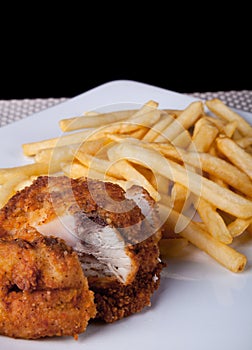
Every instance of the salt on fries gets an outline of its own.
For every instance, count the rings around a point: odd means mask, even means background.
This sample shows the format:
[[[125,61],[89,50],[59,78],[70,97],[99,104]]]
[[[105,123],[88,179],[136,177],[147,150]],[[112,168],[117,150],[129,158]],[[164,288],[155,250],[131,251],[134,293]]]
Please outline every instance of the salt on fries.
[[[142,185],[157,202],[161,218],[163,237],[160,243],[161,254],[165,256],[185,247],[189,241],[231,271],[238,272],[245,268],[247,260],[245,256],[229,245],[238,237],[247,232],[252,234],[252,154],[251,150],[252,140],[252,127],[239,115],[217,98],[204,103],[200,101],[192,102],[183,110],[159,109],[157,101],[147,101],[141,108],[104,113],[88,112],[82,116],[62,119],[59,124],[62,132],[69,132],[60,137],[23,144],[23,151],[26,156],[32,157],[34,163],[18,167],[0,169],[0,205],[3,206],[14,193],[39,175],[54,175],[63,174],[75,178],[84,176],[117,183],[125,189],[134,184]]]

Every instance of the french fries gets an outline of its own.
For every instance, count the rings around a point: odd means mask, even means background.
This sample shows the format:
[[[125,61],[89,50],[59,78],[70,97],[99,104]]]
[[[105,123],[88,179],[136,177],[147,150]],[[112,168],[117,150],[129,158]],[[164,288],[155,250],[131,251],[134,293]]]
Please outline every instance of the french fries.
[[[184,227],[179,233],[182,237],[186,239],[194,245],[205,252],[212,257],[217,261],[228,269],[233,272],[240,272],[244,270],[247,260],[245,256],[232,248],[213,237],[206,231],[196,222],[190,220],[181,214],[170,208],[169,212],[168,221],[168,225],[172,226],[173,230],[176,230],[176,225],[178,221],[182,216],[182,220],[185,221]]]
[[[220,137],[216,140],[218,149],[238,168],[244,172],[246,174],[252,179],[252,155],[248,153],[235,142],[229,138],[225,137]]]
[[[202,102],[198,101],[190,104],[176,119],[163,130],[162,135],[159,135],[155,140],[156,142],[167,141],[173,141],[177,136],[178,138],[179,134],[185,130],[187,130],[202,116],[203,112],[203,106]]]
[[[142,148],[137,145],[125,142],[116,145],[108,150],[108,155],[111,160],[115,161],[121,158],[124,158],[138,164],[148,164],[151,169],[163,176],[167,177],[170,180],[185,186],[189,187],[191,192],[198,196],[203,198],[222,210],[232,215],[242,218],[247,218],[252,216],[252,202],[246,198],[241,196],[230,190],[222,187],[210,180],[186,169],[180,165],[171,160],[168,161],[157,152],[153,150]]]
[[[164,117],[160,119],[153,128],[149,129],[149,130],[145,135],[143,138],[144,141],[151,142],[155,140],[161,133],[162,135],[163,130],[167,128],[174,120],[174,115],[167,114],[162,116]]]
[[[152,144],[147,146],[158,151],[165,156],[165,157],[182,161],[185,163],[203,171],[215,177],[220,180],[224,181],[233,187],[252,198],[252,183],[247,175],[232,164],[220,158],[213,156],[209,153],[203,153],[189,152],[177,147],[176,148],[169,144],[159,143],[161,144]],[[145,147],[147,145],[142,145]]]
[[[121,180],[117,178],[108,175],[102,172],[92,168],[91,169],[76,161],[75,161],[71,163],[65,163],[67,164],[62,163],[62,170],[65,175],[71,178],[75,178],[86,177],[101,181],[114,183],[119,185],[125,190],[127,189],[128,185],[127,181]]]
[[[137,109],[116,111],[105,113],[88,112],[83,116],[62,119],[59,124],[62,135],[51,139],[27,143],[22,146],[24,155],[32,158],[34,163],[17,167],[0,169],[0,206],[4,205],[13,194],[38,176],[64,174],[71,178],[86,177],[117,183],[125,190],[134,183],[145,188],[157,203],[160,212],[163,237],[160,243],[160,250],[163,256],[177,256],[190,243],[206,253],[232,272],[239,272],[245,269],[247,257],[229,246],[239,236],[247,232],[252,233],[252,126],[220,100],[214,99],[206,102],[198,101],[189,104],[184,110],[158,109],[158,102],[150,100]],[[195,221],[196,216],[203,221]],[[204,107],[208,107],[209,114]]]
[[[223,120],[229,122],[237,121],[237,128],[243,136],[252,136],[252,128],[250,124],[243,118],[238,114],[231,109],[220,100],[218,99],[211,99],[213,100],[206,101],[206,105],[214,114],[218,116]]]
[[[105,174],[108,173],[108,175],[117,178],[124,179],[128,181],[135,181],[136,184],[141,185],[145,188],[156,201],[160,200],[160,195],[147,179],[138,171],[126,160],[120,160],[117,162],[111,162],[111,161],[93,157],[79,150],[76,155],[77,160],[84,164],[86,167],[94,169],[101,172]]]
[[[83,143],[80,143],[62,146],[55,147],[44,149],[39,150],[35,156],[35,161],[38,163],[45,163],[49,158],[55,164],[60,163],[67,162],[71,163],[74,159],[74,154],[78,151],[86,152],[89,154],[94,155],[102,149],[107,144],[108,140],[104,138],[102,138],[95,140],[91,141],[87,141]]]
[[[194,132],[193,133],[192,138],[192,142],[190,145],[190,149],[195,149],[199,151],[200,152],[208,152],[212,144],[215,140],[219,132],[218,128],[210,122],[205,118],[200,118],[195,124]]]

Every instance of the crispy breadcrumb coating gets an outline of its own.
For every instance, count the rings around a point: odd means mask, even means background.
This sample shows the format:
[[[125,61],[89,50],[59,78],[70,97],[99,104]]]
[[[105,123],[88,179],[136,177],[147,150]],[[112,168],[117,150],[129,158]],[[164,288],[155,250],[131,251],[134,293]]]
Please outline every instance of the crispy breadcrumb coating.
[[[84,276],[76,253],[61,240],[51,237],[40,237],[30,241],[22,239],[14,239],[8,235],[0,240],[0,334],[17,338],[34,339],[51,336],[62,336],[67,335],[76,337],[86,329],[89,319],[95,316],[96,312],[93,294],[89,289],[87,280]]]
[[[150,306],[152,294],[160,285],[160,273],[163,265],[159,258],[159,252],[158,243],[161,237],[158,217],[155,207],[155,202],[144,189],[138,186],[133,186],[127,193],[119,185],[83,178],[73,180],[63,176],[49,178],[45,176],[37,178],[31,186],[24,189],[14,196],[0,212],[0,237],[9,232],[13,239],[21,239],[29,241],[35,237],[39,238],[42,234],[37,231],[33,232],[32,226],[39,230],[44,225],[58,217],[63,217],[66,212],[76,218],[76,222],[84,227],[89,226],[87,218],[93,222],[93,232],[85,233],[88,243],[82,240],[73,248],[77,251],[80,262],[87,276],[89,287],[94,293],[96,309],[97,309],[96,319],[102,320],[106,322],[112,322],[140,311],[146,306]],[[113,267],[114,274],[107,271],[104,264],[92,255],[92,249],[87,251],[91,238],[96,234],[97,225],[100,225],[101,234],[98,238],[104,239],[105,250],[113,252],[114,246],[109,247],[104,227],[111,229],[109,233],[112,237],[112,229],[115,229],[114,235],[124,244],[123,248],[114,252],[122,254],[116,261],[119,265]],[[129,271],[125,280],[118,278],[116,272],[123,268],[121,264],[125,261],[126,256],[132,264],[128,267]],[[66,237],[66,241],[72,242],[76,237],[76,233]],[[58,234],[62,239],[62,232],[53,232],[53,236]],[[90,258],[92,264],[88,265]]]
[[[155,290],[157,290],[160,284],[160,274],[164,265],[160,262],[155,264],[151,263],[151,254],[154,259],[156,253],[150,243],[145,246],[145,248],[151,248],[148,255],[142,246],[140,249],[143,256],[139,260],[141,261],[141,265],[133,282],[126,286],[118,281],[110,282],[112,283],[100,283],[96,280],[89,279],[90,288],[95,292],[95,302],[97,306],[97,312],[96,319],[102,320],[108,323],[114,322],[122,318],[126,317],[143,310],[143,308],[151,306],[151,298]],[[143,268],[146,262],[146,267],[149,263],[150,270]]]

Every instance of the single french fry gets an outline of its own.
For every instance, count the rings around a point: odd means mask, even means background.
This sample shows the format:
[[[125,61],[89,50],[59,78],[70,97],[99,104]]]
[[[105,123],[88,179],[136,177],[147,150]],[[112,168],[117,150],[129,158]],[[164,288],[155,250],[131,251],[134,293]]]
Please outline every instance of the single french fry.
[[[252,155],[248,153],[242,148],[229,138],[225,137],[219,137],[216,141],[218,149],[234,164],[245,173],[252,179]]]
[[[224,126],[223,131],[223,132],[227,137],[232,138],[235,133],[235,130],[236,132],[238,122],[235,120],[233,121],[228,123]]]
[[[219,117],[224,120],[228,122],[238,121],[237,122],[237,128],[241,133],[244,136],[252,136],[252,128],[250,124],[243,118],[237,113],[235,112],[220,100],[218,99],[214,99],[206,101],[206,104],[210,111],[211,111]]]
[[[143,138],[143,141],[153,142],[162,132],[164,129],[174,121],[174,115],[166,114],[163,113],[159,121],[147,132]]]
[[[104,125],[120,121],[125,120],[132,116],[137,111],[135,110],[123,110],[121,111],[112,112],[106,113],[99,113],[98,115],[96,112],[94,116],[93,112],[90,116],[90,111],[87,115],[86,112],[84,116],[83,116],[68,118],[60,120],[59,125],[61,129],[63,132],[67,132],[86,128],[95,128]]]
[[[229,224],[228,225],[228,229],[230,233],[233,237],[236,237],[240,235],[251,225],[252,221],[252,217],[247,219],[242,219],[238,218],[233,221]]]
[[[230,244],[232,241],[232,236],[229,231],[224,221],[219,213],[217,212],[215,207],[211,204],[205,200],[201,199],[198,202],[197,210],[202,220],[205,224],[208,232],[214,237],[220,241],[226,244]]]
[[[94,129],[89,129],[84,131],[63,135],[60,137],[53,138],[36,142],[28,143],[22,145],[23,151],[23,153],[27,156],[33,156],[37,154],[39,150],[51,148],[58,146],[63,146],[67,145],[80,143],[84,142],[94,133]]]
[[[199,223],[192,221],[183,215],[170,208],[169,210],[168,225],[181,236],[186,239],[201,250],[205,252],[219,263],[228,269],[233,272],[239,272],[243,271],[246,265],[247,261],[246,256],[240,253],[229,246],[221,242],[215,238],[211,236],[208,232],[203,229]],[[177,222],[182,219],[184,222],[183,229],[178,231]],[[165,231],[163,237],[164,239],[166,236]]]
[[[222,187],[208,179],[198,174],[185,169],[184,167],[162,156],[157,152],[153,150],[140,147],[137,145],[124,142],[111,147],[108,151],[108,155],[111,160],[115,161],[123,158],[133,162],[147,166],[153,171],[161,174],[171,180],[185,186],[187,185],[191,192],[198,196],[200,196],[211,203],[216,207],[233,215],[238,217],[245,218],[252,216],[252,201],[237,194],[228,189]]]
[[[190,104],[172,123],[165,128],[162,132],[155,140],[157,142],[170,141],[170,142],[174,140],[178,135],[186,129],[187,130],[188,129],[202,116],[203,112],[203,103],[199,101]]]
[[[195,124],[194,133],[193,131],[192,139],[192,143],[189,148],[191,151],[194,148],[200,152],[208,152],[209,149],[219,133],[219,131],[217,127],[204,118],[200,118]]]
[[[49,163],[37,163],[21,166],[10,168],[4,168],[0,169],[0,184],[3,184],[11,179],[15,178],[19,176],[24,176],[29,177],[35,175],[35,176],[42,175],[47,175],[55,173],[61,170],[60,165],[59,163],[52,164],[48,162]]]

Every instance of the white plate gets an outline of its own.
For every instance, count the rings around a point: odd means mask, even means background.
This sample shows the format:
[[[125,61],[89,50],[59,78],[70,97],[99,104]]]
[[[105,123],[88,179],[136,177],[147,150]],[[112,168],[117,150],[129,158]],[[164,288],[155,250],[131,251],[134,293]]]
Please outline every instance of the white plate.
[[[194,249],[181,259],[173,259],[164,272],[160,288],[154,295],[152,299],[152,307],[146,309],[140,313],[112,324],[102,325],[89,325],[87,331],[79,337],[79,341],[74,341],[71,337],[46,339],[35,341],[17,340],[5,337],[0,337],[0,348],[5,350],[28,349],[64,350],[68,348],[75,349],[95,350],[99,349],[108,350],[141,349],[150,350],[157,349],[190,350],[235,349],[250,350],[252,342],[252,269],[252,242],[246,242],[240,241],[237,248],[248,256],[248,265],[246,271],[240,274],[233,274],[220,266],[203,253]],[[160,108],[185,108],[194,98],[141,83],[129,81],[115,81],[100,86],[70,100],[0,129],[0,167],[14,166],[28,163],[29,159],[23,156],[21,147],[22,143],[53,137],[60,135],[58,121],[64,117],[78,115],[87,110],[114,110],[132,107],[141,105],[150,99],[158,101]],[[252,123],[252,114],[242,112],[243,116]]]

